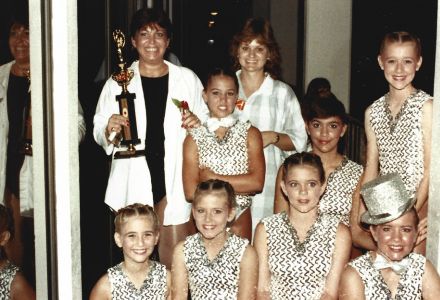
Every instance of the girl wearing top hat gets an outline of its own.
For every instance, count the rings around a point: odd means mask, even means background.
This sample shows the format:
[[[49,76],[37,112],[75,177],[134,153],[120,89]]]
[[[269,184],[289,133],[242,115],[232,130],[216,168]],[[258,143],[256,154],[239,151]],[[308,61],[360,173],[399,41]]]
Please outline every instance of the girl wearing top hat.
[[[408,197],[401,177],[394,172],[371,181],[363,186],[361,192],[368,210],[362,215],[361,220],[363,224],[368,225],[372,236],[377,246],[377,250],[369,252],[349,263],[344,271],[340,282],[339,299],[437,299],[440,292],[440,278],[431,262],[421,255],[412,252],[417,239],[419,219],[414,206],[415,198]]]

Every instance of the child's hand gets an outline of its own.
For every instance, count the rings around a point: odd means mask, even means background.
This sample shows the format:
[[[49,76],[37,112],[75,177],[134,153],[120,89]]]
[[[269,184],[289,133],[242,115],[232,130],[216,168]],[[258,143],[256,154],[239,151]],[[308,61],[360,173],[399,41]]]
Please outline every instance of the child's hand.
[[[418,229],[418,234],[415,245],[417,246],[425,240],[426,240],[427,236],[427,217],[425,217],[419,222]]]
[[[195,128],[200,126],[201,124],[201,122],[199,118],[194,114],[190,111],[188,110],[183,113],[182,114],[182,128],[188,129],[189,128]]]

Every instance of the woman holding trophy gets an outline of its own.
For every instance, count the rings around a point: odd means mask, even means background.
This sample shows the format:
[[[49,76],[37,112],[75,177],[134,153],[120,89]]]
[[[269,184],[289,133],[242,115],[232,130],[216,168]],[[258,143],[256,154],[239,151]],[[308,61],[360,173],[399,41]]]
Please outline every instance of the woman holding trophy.
[[[115,211],[132,203],[139,202],[154,206],[162,224],[160,234],[159,253],[161,262],[170,267],[173,246],[195,230],[193,224],[189,222],[191,205],[185,201],[182,180],[182,148],[187,128],[201,125],[199,120],[207,117],[207,108],[202,99],[202,85],[196,74],[187,68],[177,66],[165,60],[164,56],[169,45],[172,27],[170,21],[165,12],[144,8],[134,14],[131,25],[131,43],[140,57],[127,70],[120,51],[124,44],[124,36],[120,34],[113,36],[118,49],[120,71],[108,79],[101,93],[94,118],[94,137],[97,143],[102,146],[108,155],[112,155],[112,163],[104,202]]]

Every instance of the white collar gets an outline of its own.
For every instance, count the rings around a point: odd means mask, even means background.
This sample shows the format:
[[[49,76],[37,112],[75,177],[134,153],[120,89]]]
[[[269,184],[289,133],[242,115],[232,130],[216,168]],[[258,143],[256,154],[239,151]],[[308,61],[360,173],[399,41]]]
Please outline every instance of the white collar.
[[[233,126],[236,122],[237,120],[233,114],[231,114],[226,117],[222,118],[215,118],[211,117],[206,120],[205,125],[210,132],[215,132],[219,127],[223,127],[227,128]]]

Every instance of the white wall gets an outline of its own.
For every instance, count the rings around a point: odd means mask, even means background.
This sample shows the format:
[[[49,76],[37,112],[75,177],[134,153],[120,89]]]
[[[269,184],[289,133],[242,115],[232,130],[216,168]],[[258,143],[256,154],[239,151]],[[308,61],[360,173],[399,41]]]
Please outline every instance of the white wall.
[[[330,1],[320,0],[307,0],[305,3],[305,40],[304,71],[305,87],[314,77],[324,77],[330,80],[333,92],[344,104],[349,112],[349,101],[351,58],[351,32],[352,0],[334,0]]]

